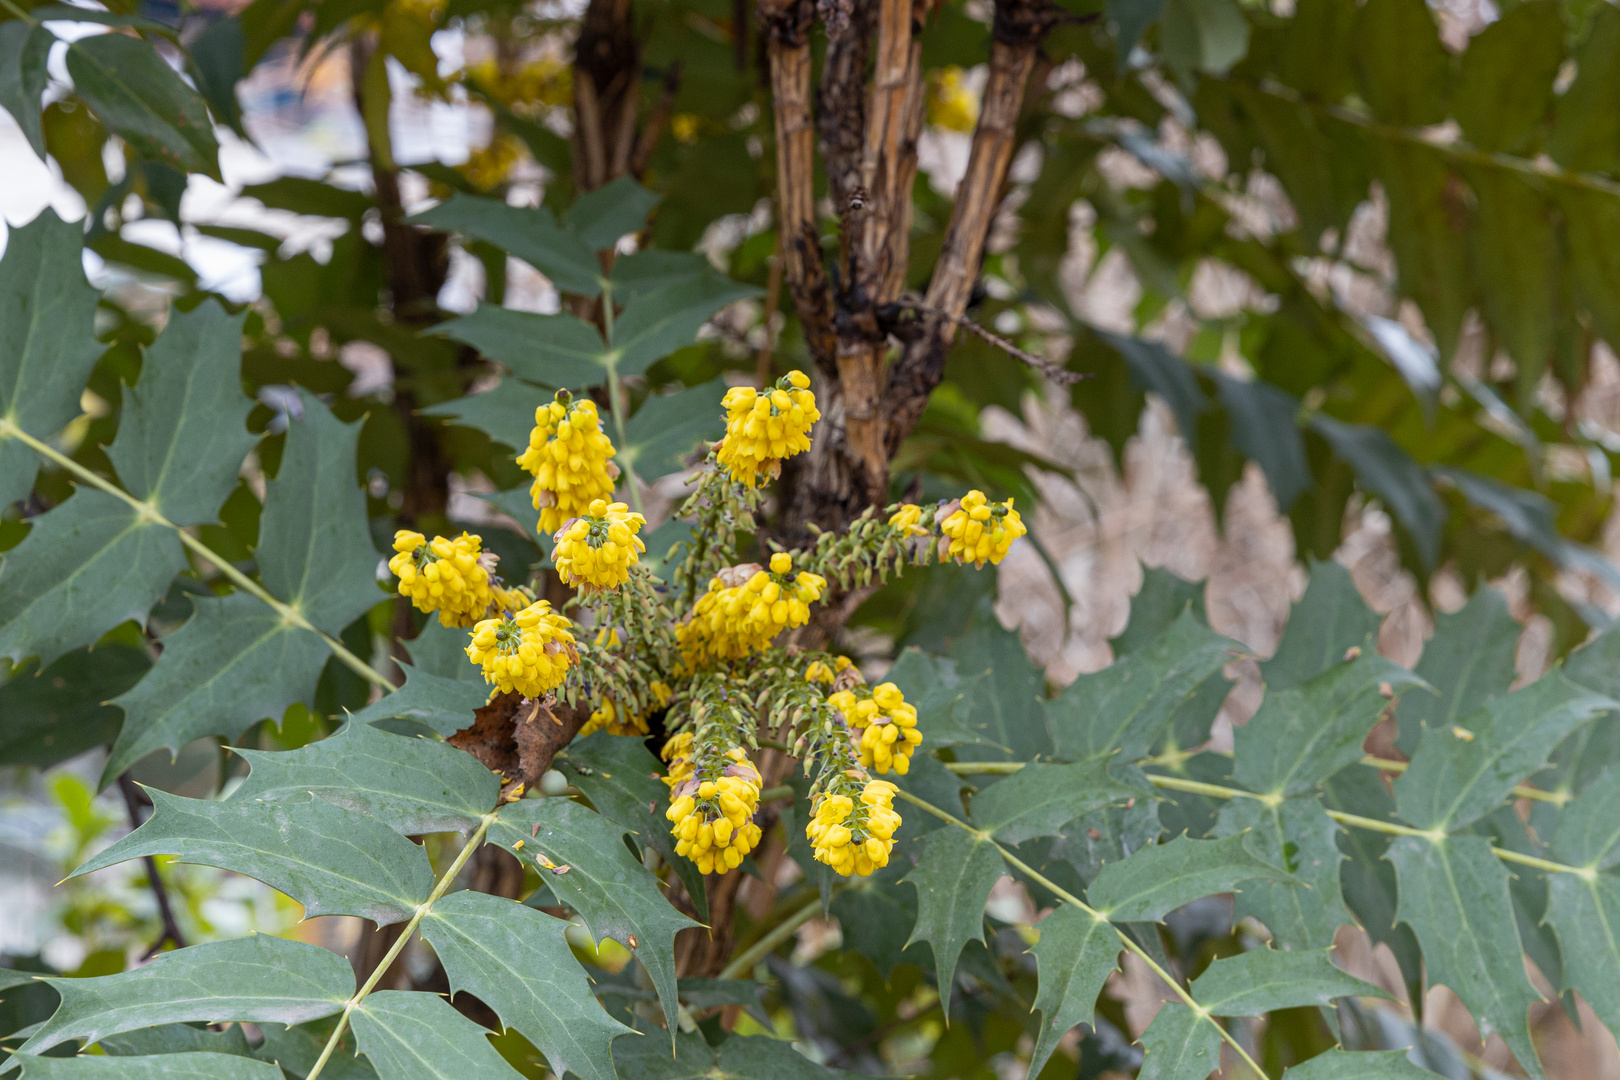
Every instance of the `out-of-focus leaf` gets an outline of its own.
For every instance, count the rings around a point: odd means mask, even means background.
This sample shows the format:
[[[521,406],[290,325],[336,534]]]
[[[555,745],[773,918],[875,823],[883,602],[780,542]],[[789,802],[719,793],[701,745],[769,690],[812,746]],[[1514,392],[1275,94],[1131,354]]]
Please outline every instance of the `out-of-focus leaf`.
[[[1195,457],[1198,451],[1197,418],[1208,406],[1208,401],[1190,366],[1159,343],[1097,330],[1097,335],[1123,357],[1129,369],[1132,383],[1139,389],[1159,394],[1176,418],[1179,433]]]
[[[246,40],[241,20],[235,16],[214,17],[187,49],[199,87],[218,121],[246,137],[241,118],[241,109],[236,97],[236,85],[244,76],[247,69],[245,60]]]
[[[1275,655],[1259,664],[1262,677],[1270,693],[1311,679],[1342,663],[1351,647],[1370,652],[1383,619],[1370,609],[1360,595],[1348,570],[1336,561],[1312,561],[1305,594],[1292,607]]]
[[[117,134],[148,159],[187,172],[199,172],[219,181],[218,146],[204,99],[177,75],[146,40],[121,34],[111,33],[79,38],[68,48],[66,64],[76,92],[108,128]]]
[[[496,804],[499,780],[474,757],[442,742],[390,734],[352,718],[330,737],[292,751],[236,750],[252,766],[251,774],[230,794],[231,802],[275,802],[312,794],[344,809],[369,816],[402,834],[463,831],[471,827]]]
[[[972,798],[972,810],[975,823],[1005,844],[1016,845],[1038,836],[1057,835],[1068,822],[1115,802],[1123,802],[1135,796],[1137,792],[1109,777],[1106,761],[1094,761],[1066,765],[1031,763]]]
[[[338,1012],[355,987],[352,969],[345,958],[317,946],[260,935],[204,944],[161,954],[147,965],[120,974],[90,978],[53,978],[45,980],[61,995],[61,1006],[20,1049],[36,1053],[75,1038],[94,1043],[104,1036],[164,1023],[236,1021],[299,1023]]]
[[[242,1027],[234,1026],[218,1031],[192,1024],[174,1023],[135,1030],[101,1039],[97,1044],[105,1054],[112,1056],[134,1056],[198,1052],[253,1056]]]
[[[1248,48],[1249,26],[1240,8],[1230,0],[1168,0],[1161,23],[1160,48],[1166,61],[1179,77],[1190,78],[1194,71],[1210,74],[1223,74],[1244,56]]]
[[[520,1075],[487,1040],[487,1030],[463,1016],[435,993],[381,990],[368,996],[353,1012],[351,1020],[360,1048],[380,1074],[392,1080],[493,1080]]]
[[[1378,119],[1401,126],[1421,126],[1443,121],[1452,59],[1441,42],[1435,20],[1424,0],[1369,0],[1357,15],[1353,43],[1353,57],[1362,95]]]
[[[1244,881],[1262,879],[1299,885],[1299,881],[1287,872],[1255,857],[1245,846],[1242,835],[1216,840],[1197,840],[1182,836],[1168,843],[1147,848],[1123,860],[1103,866],[1088,890],[1087,901],[1115,922],[1156,922],[1168,913],[1196,899],[1228,891]]]
[[[276,1066],[247,1057],[207,1052],[182,1053],[133,1057],[79,1056],[64,1058],[18,1055],[6,1064],[20,1063],[24,1080],[75,1080],[100,1077],[109,1080],[283,1080],[283,1074]]]
[[[908,954],[907,938],[916,922],[917,911],[914,890],[878,880],[859,887],[841,889],[833,898],[830,907],[832,916],[838,920],[843,936],[843,948],[863,955],[887,981],[895,967],[904,962],[912,962],[920,948]]]
[[[1199,1004],[1215,1015],[1258,1017],[1275,1010],[1310,1005],[1328,1006],[1334,998],[1351,996],[1389,998],[1385,991],[1342,970],[1331,962],[1331,949],[1281,951],[1262,946],[1229,958],[1215,960],[1191,985],[1190,990]]]
[[[432,333],[471,345],[486,357],[501,364],[518,378],[556,388],[570,388],[578,392],[606,381],[605,346],[596,328],[568,313],[544,315],[482,303],[473,313],[433,326]],[[519,384],[506,384],[509,392]],[[533,409],[528,415],[532,427]]]
[[[966,691],[960,714],[966,727],[978,735],[979,747],[958,749],[958,760],[1029,760],[1052,753],[1053,743],[1041,714],[1046,682],[1042,673],[1031,664],[1018,633],[1005,630],[985,606],[975,615],[966,632],[952,640],[948,654],[955,660]]]
[[[661,1039],[651,1037],[619,1040],[613,1046],[613,1061],[620,1077],[638,1080],[833,1080],[854,1075],[817,1064],[796,1051],[791,1043],[763,1036],[731,1035],[717,1046],[712,1046],[698,1033],[676,1035],[676,1052],[673,1060]]]
[[[1286,799],[1274,805],[1251,799],[1233,799],[1222,805],[1213,834],[1218,837],[1243,834],[1248,848],[1264,861],[1286,869],[1307,886],[1303,888],[1264,879],[1248,881],[1234,897],[1234,921],[1250,915],[1270,929],[1274,946],[1286,949],[1326,948],[1332,944],[1338,928],[1353,921],[1341,892],[1341,866],[1345,858],[1336,843],[1340,829],[1314,796]]]
[[[626,234],[639,231],[645,226],[647,216],[660,200],[660,196],[648,190],[629,177],[621,177],[593,191],[582,194],[562,216],[561,225],[576,236],[591,250],[609,249]]]
[[[645,480],[651,480],[681,470],[683,458],[697,448],[701,441],[718,439],[724,432],[724,413],[720,403],[726,389],[722,380],[716,380],[671,394],[649,396],[626,423],[626,445],[619,448],[619,458]]]
[[[242,196],[259,200],[268,208],[286,210],[298,214],[333,217],[358,222],[372,205],[372,199],[363,192],[346,189],[321,180],[296,176],[283,176],[271,181],[243,187]]]
[[[351,724],[365,725],[392,718],[411,719],[424,724],[443,736],[448,736],[472,724],[475,710],[488,702],[489,688],[480,681],[460,680],[432,674],[408,664],[400,663],[406,682],[400,689],[387,695],[351,716]]]
[[[1518,5],[1504,13],[1502,17],[1471,37],[1461,60],[1451,111],[1469,142],[1483,151],[1519,151],[1548,109],[1555,79],[1563,61],[1565,28],[1558,4],[1539,0]]]
[[[1284,1071],[1284,1080],[1431,1080],[1437,1074],[1411,1063],[1405,1050],[1351,1052],[1336,1048]]]
[[[1522,627],[1509,614],[1505,599],[1495,589],[1481,587],[1458,612],[1437,614],[1434,634],[1427,643],[1414,672],[1438,692],[1438,696],[1422,693],[1406,695],[1397,706],[1398,746],[1408,757],[1415,751],[1425,728],[1449,729],[1463,716],[1473,712],[1489,698],[1506,692],[1516,675],[1515,654]]]
[[[421,932],[442,960],[452,992],[470,991],[492,1009],[507,1027],[517,1029],[543,1053],[554,1072],[574,1071],[582,1080],[614,1080],[609,1044],[620,1034],[636,1034],[604,1013],[565,940],[565,922],[508,899],[463,890],[441,899],[421,923]]]
[[[1499,343],[1515,361],[1519,400],[1530,402],[1550,359],[1560,320],[1563,293],[1561,273],[1563,259],[1549,201],[1520,175],[1498,168],[1473,168],[1465,173],[1478,201],[1475,223],[1470,235],[1474,278],[1480,288],[1483,312]]]
[[[1244,456],[1258,464],[1265,475],[1280,510],[1285,514],[1301,494],[1313,485],[1298,420],[1301,404],[1291,395],[1261,380],[1238,380],[1220,374],[1216,380],[1219,399],[1231,417],[1231,441]]]
[[[55,37],[42,26],[16,20],[0,24],[0,104],[15,120],[37,156],[43,161],[47,156],[40,116],[42,96],[49,79],[46,62]]]
[[[543,872],[547,869],[542,859],[572,868],[564,874],[541,874],[559,899],[579,912],[596,938],[610,937],[628,946],[645,967],[663,1003],[666,1022],[674,1031],[678,1006],[673,942],[676,932],[697,924],[675,910],[659,891],[657,880],[632,855],[622,840],[626,829],[580,804],[561,798],[523,800],[503,808],[499,820],[488,832],[488,842],[514,851],[520,861],[534,860]]]
[[[1371,140],[1371,166],[1390,198],[1388,241],[1395,256],[1401,291],[1417,301],[1443,361],[1454,355],[1465,311],[1474,303],[1468,271],[1466,190],[1446,159],[1435,148],[1400,140]],[[1413,0],[1389,0],[1405,6]]]
[[[442,231],[453,232],[487,242],[528,263],[547,276],[560,290],[595,297],[601,290],[601,267],[592,249],[576,235],[559,227],[549,209],[509,206],[503,201],[457,193],[446,201],[408,219]]]
[[[759,288],[734,282],[718,274],[676,282],[638,296],[626,305],[613,324],[611,342],[614,370],[621,376],[642,374],[654,363],[677,349],[690,344],[698,330],[722,309],[735,301],[758,295]]]
[[[1555,519],[1558,508],[1550,499],[1538,492],[1515,488],[1465,469],[1437,467],[1432,472],[1455,486],[1468,502],[1495,515],[1509,534],[1525,545],[1543,554],[1557,566],[1594,575],[1612,587],[1620,586],[1620,568],[1599,552],[1565,539],[1558,531]]]
[[[1036,959],[1040,985],[1033,1008],[1041,1014],[1041,1027],[1031,1058],[1030,1073],[1037,1076],[1062,1038],[1072,1027],[1092,1021],[1096,1002],[1108,975],[1117,968],[1121,942],[1112,924],[1064,903],[1039,923],[1040,938],[1029,951]]]
[[[1348,424],[1317,414],[1311,425],[1353,469],[1359,484],[1369,493],[1378,497],[1409,534],[1425,568],[1432,568],[1438,558],[1441,531],[1446,516],[1445,507],[1435,492],[1427,474],[1381,428]]]
[[[450,399],[419,410],[424,415],[447,418],[451,423],[484,431],[493,441],[518,451],[528,448],[530,432],[534,429],[536,409],[553,400],[553,394],[517,379],[506,379],[487,391]]]
[[[1600,7],[1592,12],[1585,39],[1574,55],[1578,71],[1575,80],[1556,103],[1556,119],[1547,140],[1547,152],[1563,168],[1574,171],[1607,172],[1620,154],[1620,118],[1608,105],[1620,91],[1620,11]]]
[[[984,906],[996,881],[1005,870],[1001,855],[991,843],[959,828],[947,827],[930,832],[924,839],[918,865],[903,879],[915,888],[918,901],[917,921],[906,944],[927,941],[933,952],[937,983],[942,999],[948,999],[961,949],[969,941],[983,941]]]
[[[1578,227],[1564,230],[1568,251],[1567,267],[1579,304],[1591,314],[1594,331],[1613,347],[1620,341],[1620,263],[1620,201],[1605,192],[1595,192],[1573,185],[1558,185],[1551,190],[1566,220],[1579,223]],[[1620,14],[1600,8],[1593,18],[1613,24],[1616,32],[1620,34]],[[1616,126],[1616,139],[1620,142],[1620,119],[1613,116],[1612,110],[1598,109],[1597,114]],[[1613,65],[1617,82],[1616,92],[1620,92],[1620,57]]]
[[[1527,1008],[1540,999],[1526,977],[1521,946],[1508,894],[1508,872],[1483,837],[1453,835],[1438,841],[1425,837],[1398,837],[1390,844],[1388,857],[1394,865],[1399,886],[1398,918],[1412,927],[1421,945],[1429,982],[1447,985],[1466,1005],[1484,1032],[1497,1030],[1528,1073],[1541,1075],[1527,1021]]]
[[[434,874],[424,851],[376,819],[344,810],[307,792],[272,802],[190,799],[147,788],[154,805],[153,816],[133,832],[74,870],[74,877],[146,855],[175,854],[181,862],[214,866],[251,876],[301,902],[308,916],[346,914],[371,919],[380,925],[408,920],[433,887]]]
[[[1203,1080],[1220,1065],[1220,1033],[1212,1019],[1200,1016],[1185,1005],[1173,1002],[1163,1005],[1139,1040],[1146,1050],[1138,1080]]]
[[[746,1014],[768,1027],[772,1023],[763,1005],[763,996],[767,986],[751,979],[727,979],[692,977],[679,980],[679,996],[693,1009],[697,1010],[732,1005],[740,1006]]]

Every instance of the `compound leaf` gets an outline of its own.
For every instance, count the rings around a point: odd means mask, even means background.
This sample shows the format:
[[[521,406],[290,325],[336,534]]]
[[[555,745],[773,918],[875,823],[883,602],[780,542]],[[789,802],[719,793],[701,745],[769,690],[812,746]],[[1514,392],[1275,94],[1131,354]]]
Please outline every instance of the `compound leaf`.
[[[312,794],[343,809],[368,815],[403,835],[464,830],[476,824],[496,803],[500,781],[474,757],[442,742],[391,734],[352,719],[330,737],[292,751],[274,752],[238,749],[253,771],[229,797],[232,802],[275,802]]]
[[[1425,726],[1448,729],[1462,717],[1475,711],[1486,699],[1506,692],[1515,677],[1515,655],[1522,628],[1509,614],[1504,597],[1489,587],[1479,589],[1459,612],[1437,615],[1435,632],[1426,645],[1414,672],[1439,694],[1411,694],[1402,699],[1397,708],[1398,746],[1409,758],[1416,749]]]
[[[1272,804],[1252,799],[1231,799],[1221,808],[1213,834],[1220,837],[1244,834],[1249,850],[1268,863],[1285,868],[1305,884],[1304,888],[1264,879],[1249,881],[1235,897],[1234,921],[1252,915],[1271,931],[1275,945],[1288,949],[1324,948],[1332,944],[1337,928],[1353,921],[1342,896],[1340,873],[1344,856],[1336,844],[1340,829],[1315,797],[1298,797]]]
[[[1194,998],[1213,1015],[1258,1017],[1273,1010],[1311,1005],[1328,1006],[1334,998],[1351,996],[1389,998],[1387,992],[1344,971],[1331,962],[1331,949],[1283,951],[1260,947],[1230,958],[1215,960],[1189,987]]]
[[[177,572],[186,564],[183,551],[173,530],[142,516],[126,502],[96,489],[83,491],[34,520],[29,535],[0,562],[0,609],[7,614],[0,626],[0,654],[17,661],[35,654],[45,666],[69,650],[94,643],[109,629],[129,619],[144,626],[149,609],[164,595]]]
[[[534,266],[561,290],[593,298],[601,290],[600,265],[592,249],[576,235],[559,227],[549,208],[511,207],[503,201],[457,193],[445,202],[412,217],[409,221],[484,241]]]
[[[613,1059],[620,1076],[637,1080],[833,1080],[854,1075],[817,1064],[796,1051],[791,1043],[763,1036],[730,1035],[718,1046],[711,1046],[699,1033],[679,1033],[676,1037],[676,1053],[672,1059],[661,1041],[652,1038],[620,1040],[614,1047]]]
[[[1062,904],[1039,923],[1040,940],[1028,951],[1036,958],[1039,981],[1038,993],[1033,1008],[1041,1013],[1041,1023],[1029,1070],[1032,1077],[1039,1074],[1063,1036],[1078,1024],[1091,1021],[1098,997],[1109,974],[1117,968],[1121,943],[1115,927],[1071,905]]]
[[[138,384],[126,390],[117,435],[107,452],[126,491],[150,503],[173,524],[184,526],[214,522],[221,504],[236,485],[241,462],[256,440],[245,427],[253,402],[242,393],[240,370],[241,336],[246,313],[231,317],[212,299],[189,312],[175,311],[155,343],[146,351]]]
[[[520,861],[534,860],[546,882],[559,899],[580,913],[596,938],[610,937],[628,946],[647,969],[663,1003],[667,1023],[674,1031],[678,1006],[673,941],[676,932],[697,924],[675,910],[660,892],[655,878],[631,853],[623,841],[625,829],[580,804],[560,797],[519,801],[502,808],[498,821],[488,832],[488,842],[513,850]],[[553,864],[570,866],[568,873],[547,873],[542,855]]]
[[[66,64],[76,92],[110,131],[122,137],[146,159],[183,172],[199,172],[219,181],[218,146],[204,99],[172,69],[146,40],[121,34],[104,34],[76,39],[67,50]]]
[[[63,1058],[18,1054],[8,1065],[21,1063],[23,1080],[76,1080],[101,1077],[110,1080],[283,1080],[283,1073],[275,1065],[248,1057],[209,1052],[187,1052],[183,1053],[138,1056],[79,1056]]]
[[[1001,855],[991,843],[956,827],[945,827],[930,833],[922,840],[918,865],[903,879],[914,886],[918,900],[917,921],[906,944],[926,941],[933,951],[940,998],[948,1000],[961,948],[970,940],[983,941],[984,909],[991,889],[1004,871]]]
[[[436,325],[431,332],[473,346],[484,356],[501,364],[517,378],[556,388],[568,387],[578,390],[604,382],[606,375],[604,342],[595,327],[568,313],[545,315],[481,303],[473,313]]]
[[[49,438],[80,414],[80,400],[86,381],[104,348],[91,334],[98,297],[83,273],[81,224],[64,222],[48,207],[23,227],[10,229],[0,267],[0,414],[36,438]],[[8,506],[29,493],[39,461],[35,452],[13,439],[0,439],[0,506]]]
[[[350,716],[351,724],[365,725],[392,718],[403,718],[418,721],[445,737],[473,724],[475,710],[488,702],[489,690],[486,684],[450,678],[401,662],[399,666],[405,674],[405,682],[400,688]],[[466,668],[476,676],[478,669],[466,663],[463,654],[461,667]]]
[[[1005,844],[1016,845],[1038,836],[1057,835],[1066,824],[1096,809],[1134,797],[1137,792],[1110,777],[1102,760],[1070,765],[1032,763],[985,789],[971,800],[974,822]]]
[[[369,918],[381,925],[407,920],[432,889],[434,876],[425,852],[376,819],[350,812],[307,793],[274,802],[190,799],[147,788],[154,814],[140,827],[74,870],[73,877],[153,853],[176,855],[181,862],[215,866],[251,876],[301,902],[307,916],[345,914]]]
[[[443,963],[452,992],[469,991],[490,1007],[507,1027],[517,1029],[541,1051],[556,1074],[572,1069],[582,1080],[614,1080],[609,1047],[617,1036],[633,1032],[603,1011],[564,938],[565,922],[514,901],[464,890],[441,899],[421,922],[421,931]]]
[[[639,231],[645,226],[647,216],[662,198],[628,177],[620,177],[603,186],[580,196],[562,215],[562,225],[592,250],[604,250],[612,247],[626,234]]]
[[[1215,1022],[1207,1017],[1201,1017],[1186,1006],[1178,1003],[1164,1004],[1140,1039],[1146,1053],[1137,1080],[1207,1080],[1208,1075],[1219,1067],[1221,1036]]]
[[[1056,755],[1069,760],[1107,757],[1117,752],[1122,761],[1133,761],[1145,756],[1177,710],[1197,691],[1203,681],[1244,650],[1243,646],[1216,633],[1188,610],[1150,644],[1137,648],[1098,673],[1080,675],[1060,697],[1044,702]]]
[[[1411,927],[1419,941],[1430,982],[1447,985],[1461,999],[1478,1022],[1483,1036],[1498,1030],[1523,1067],[1534,1076],[1540,1075],[1527,1021],[1527,1008],[1540,999],[1526,977],[1521,946],[1509,896],[1508,872],[1483,836],[1449,836],[1438,842],[1425,837],[1402,836],[1390,843],[1387,857],[1394,865],[1399,888],[1397,918]]]
[[[93,1043],[105,1036],[163,1023],[240,1021],[298,1023],[337,1013],[355,989],[353,971],[345,958],[318,946],[261,935],[198,945],[161,954],[144,967],[103,977],[45,979],[62,996],[58,1009],[20,1049],[26,1052],[45,1050],[74,1038]]]
[[[1088,889],[1088,901],[1115,922],[1159,921],[1164,915],[1196,899],[1232,890],[1240,882],[1262,879],[1300,885],[1298,878],[1256,857],[1245,847],[1242,835],[1215,840],[1197,840],[1182,836],[1170,842],[1145,849],[1127,858],[1103,866]]]
[[[462,1015],[437,994],[402,991],[380,991],[369,995],[352,1013],[351,1020],[359,1046],[381,1076],[394,1080],[461,1080],[520,1076],[487,1041],[488,1031]]]
[[[1400,816],[1417,827],[1454,829],[1469,824],[1494,810],[1521,780],[1545,766],[1548,753],[1574,729],[1618,706],[1614,700],[1579,687],[1556,668],[1536,682],[1509,695],[1494,698],[1450,728],[1427,728],[1407,771],[1394,783]]]

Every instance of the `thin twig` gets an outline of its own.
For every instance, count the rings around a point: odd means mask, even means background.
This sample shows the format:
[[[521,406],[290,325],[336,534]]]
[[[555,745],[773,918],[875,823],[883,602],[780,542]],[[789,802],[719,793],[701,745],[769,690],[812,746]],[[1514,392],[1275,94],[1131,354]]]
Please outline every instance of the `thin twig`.
[[[986,342],[1000,349],[1039,372],[1052,381],[1061,385],[1073,384],[1091,376],[1087,373],[1075,372],[1044,358],[1037,356],[1022,349],[963,315],[956,315],[911,298],[902,298],[895,303],[900,307],[939,317],[967,330]]]
[[[141,963],[148,961],[159,952],[165,943],[172,943],[177,949],[186,947],[186,942],[177,922],[166,886],[159,874],[158,867],[153,856],[148,855],[143,857],[149,881],[159,912],[162,924],[161,936],[142,954]],[[138,829],[143,823],[141,808],[143,796],[128,772],[119,775],[117,782],[125,803],[132,828]]]

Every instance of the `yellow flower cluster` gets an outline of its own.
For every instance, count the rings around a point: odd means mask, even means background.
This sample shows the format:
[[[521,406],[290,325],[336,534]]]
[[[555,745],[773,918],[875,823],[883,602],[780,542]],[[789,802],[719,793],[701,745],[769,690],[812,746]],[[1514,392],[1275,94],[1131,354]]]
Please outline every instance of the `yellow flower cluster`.
[[[821,417],[808,378],[803,372],[795,371],[780,379],[774,389],[762,394],[751,387],[735,387],[729,390],[722,401],[727,411],[726,433],[718,447],[717,460],[734,479],[752,488],[757,487],[762,471],[768,479],[775,475],[780,461],[810,448],[809,430]]]
[[[597,499],[591,503],[584,514],[561,527],[555,537],[554,561],[558,572],[565,584],[586,584],[602,588],[617,588],[628,579],[629,569],[647,548],[637,534],[646,521],[642,514],[630,512],[626,504]]]
[[[688,663],[694,664],[715,659],[735,659],[766,648],[779,632],[806,624],[809,617],[809,605],[819,600],[828,584],[822,576],[807,572],[792,573],[792,556],[780,551],[772,556],[769,572],[753,563],[731,568],[712,578],[707,592],[699,598],[690,617],[677,628],[677,640]]]
[[[930,75],[927,102],[927,119],[930,124],[957,132],[970,132],[975,127],[979,112],[979,99],[967,86],[962,67],[948,66]]]
[[[691,759],[692,739],[690,732],[681,732],[665,745],[664,756],[671,761],[670,773],[664,780],[672,786],[672,803],[666,813],[676,840],[675,853],[691,859],[703,874],[724,873],[740,865],[743,857],[759,844],[763,831],[751,820],[757,808],[762,778],[741,747],[733,747],[700,774]]]
[[[888,520],[888,525],[908,537],[930,536],[931,532],[930,526],[922,524],[923,508],[914,504],[903,504]],[[933,516],[930,515],[930,524]]]
[[[826,685],[832,685],[838,675],[852,667],[852,663],[847,657],[839,656],[834,658],[832,665],[820,660],[813,661],[806,670],[806,681]]]
[[[602,700],[579,732],[581,738],[601,728],[611,735],[645,737],[649,732],[646,713],[633,714],[619,706],[611,697]],[[672,688],[662,681],[653,681],[649,687],[656,699],[658,708],[667,705],[673,693]]]
[[[816,804],[814,814],[805,831],[813,846],[815,858],[844,876],[868,876],[876,869],[887,865],[893,845],[893,835],[902,822],[900,815],[891,807],[896,785],[883,780],[867,780],[857,801],[844,793],[824,794]]]
[[[495,685],[500,692],[517,692],[528,698],[539,698],[562,683],[571,664],[578,660],[570,620],[552,610],[548,602],[541,600],[506,618],[487,619],[476,624],[466,652],[472,662],[482,667],[485,681]]]
[[[429,541],[421,533],[399,529],[394,538],[395,555],[389,561],[389,569],[399,578],[398,593],[409,598],[417,609],[427,613],[438,612],[440,621],[445,627],[469,627],[484,614],[494,598],[488,569],[481,560],[481,538],[465,533],[453,540],[441,536]]]
[[[575,401],[567,390],[560,390],[553,401],[537,408],[528,448],[515,461],[536,478],[530,488],[534,506],[541,511],[539,531],[554,534],[566,520],[580,516],[597,500],[611,497],[619,470],[609,461],[616,451],[602,428],[595,403],[587,399]]]
[[[873,769],[881,775],[892,770],[901,776],[908,773],[910,756],[922,739],[915,707],[905,701],[901,692],[891,681],[870,689],[862,683],[830,695],[827,702],[841,712],[850,727],[860,731],[859,750],[862,765]]]
[[[1006,555],[1013,541],[1028,533],[1010,498],[1003,503],[990,503],[981,491],[971,490],[960,502],[960,507],[948,516],[940,528],[950,543],[945,556],[960,563],[972,562],[980,569],[986,561],[998,565]]]

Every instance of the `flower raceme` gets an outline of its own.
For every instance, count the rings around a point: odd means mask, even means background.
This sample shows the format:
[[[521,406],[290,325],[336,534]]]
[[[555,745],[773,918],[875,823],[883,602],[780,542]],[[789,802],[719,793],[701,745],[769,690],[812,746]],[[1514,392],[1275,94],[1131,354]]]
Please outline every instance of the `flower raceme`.
[[[389,569],[399,578],[398,593],[411,599],[413,606],[426,613],[438,612],[440,622],[447,627],[468,627],[483,616],[496,598],[491,586],[491,576],[481,549],[481,538],[464,532],[459,538],[434,537],[430,542],[420,533],[400,529],[394,536],[394,554],[388,563]]]
[[[539,698],[562,683],[570,667],[578,658],[570,620],[552,610],[548,602],[540,600],[509,616],[483,620],[475,626],[466,653],[473,663],[481,666],[485,680],[501,692],[517,692],[527,698]]]
[[[642,514],[631,512],[626,504],[595,499],[582,515],[564,523],[556,532],[554,558],[556,569],[565,584],[582,584],[603,588],[616,588],[628,580],[630,567],[638,562],[646,544],[637,535],[646,521]]]
[[[918,716],[915,707],[906,702],[894,683],[887,682],[871,688],[861,684],[830,694],[827,702],[842,714],[850,727],[860,732],[859,749],[861,764],[882,775],[892,771],[900,775],[907,774],[914,749],[923,739],[917,727]]]
[[[997,566],[1005,557],[1013,541],[1027,534],[1027,529],[1016,510],[1012,509],[1013,499],[1009,498],[1003,503],[990,503],[981,491],[972,490],[960,500],[959,508],[947,516],[940,527],[948,543],[944,556],[959,563],[973,562],[977,569],[987,561]]]
[[[616,451],[602,428],[595,403],[587,399],[575,400],[567,390],[559,390],[553,401],[537,408],[528,446],[515,461],[535,478],[530,490],[535,508],[541,511],[539,531],[554,534],[566,520],[583,515],[594,501],[610,499],[619,471],[610,460]]]
[[[812,842],[814,857],[843,876],[867,876],[888,863],[895,832],[902,823],[900,815],[891,807],[896,786],[888,781],[867,779],[856,797],[842,790],[825,792],[816,802],[813,815],[806,828],[806,836]],[[839,787],[853,789],[852,777],[845,776]]]
[[[676,840],[675,853],[691,859],[702,874],[724,873],[740,865],[743,857],[758,845],[763,831],[751,820],[757,808],[761,785],[760,774],[741,747],[735,747],[698,766],[689,758],[670,751],[684,735],[688,736],[681,745],[689,753],[692,745],[689,733],[679,733],[665,747],[665,755],[671,757],[670,783],[677,774],[677,762],[685,763],[686,776],[672,784],[672,803],[666,813]]]
[[[773,554],[768,571],[757,564],[743,564],[721,572],[711,580],[708,591],[699,598],[689,618],[677,628],[677,640],[688,663],[694,664],[739,658],[764,649],[781,631],[807,624],[809,617],[809,605],[818,601],[828,585],[824,577],[808,572],[794,572],[792,556],[783,551]]]
[[[780,379],[774,389],[764,392],[746,386],[732,387],[722,400],[727,412],[726,432],[717,449],[717,460],[735,480],[751,488],[758,486],[761,475],[768,479],[776,474],[781,460],[810,449],[809,429],[821,417],[808,378],[803,372],[794,371]]]

